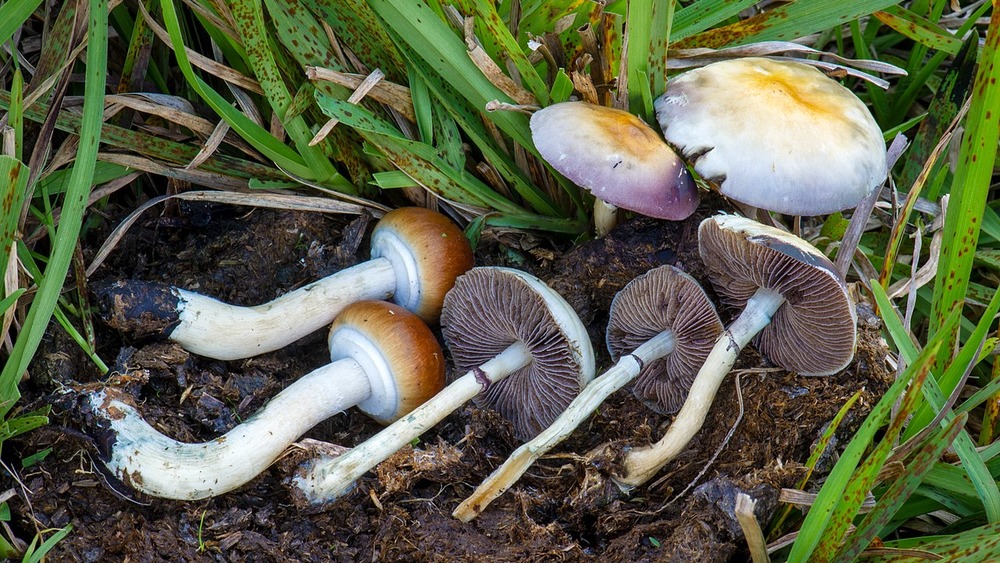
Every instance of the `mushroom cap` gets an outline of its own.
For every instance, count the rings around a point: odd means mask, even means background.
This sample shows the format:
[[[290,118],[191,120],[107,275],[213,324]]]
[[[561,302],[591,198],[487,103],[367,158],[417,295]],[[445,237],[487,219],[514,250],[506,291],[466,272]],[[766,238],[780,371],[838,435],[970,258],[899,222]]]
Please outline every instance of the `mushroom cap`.
[[[614,361],[630,353],[657,334],[669,330],[675,339],[674,350],[669,354],[645,364],[631,385],[632,392],[652,410],[661,414],[675,413],[684,402],[689,388],[724,327],[713,304],[695,279],[673,266],[666,265],[651,270],[634,279],[616,294],[611,304],[606,337],[608,349]]]
[[[722,194],[749,205],[792,215],[820,215],[854,207],[887,177],[886,150],[881,130],[864,104],[848,89],[809,65],[753,57],[717,62],[682,74],[668,81],[666,93],[655,101],[655,111],[666,140],[693,161],[693,167],[700,175],[718,184]]]
[[[456,278],[474,265],[473,250],[463,232],[450,220],[440,213],[422,207],[404,207],[388,212],[378,223],[372,233],[371,254],[373,258],[384,257],[392,262],[397,279],[393,300],[416,314],[427,323],[436,324],[439,319],[445,295],[452,287]]]
[[[594,375],[596,367],[592,346],[586,329],[572,308],[560,295],[534,276],[514,269],[494,267],[478,267],[462,275],[446,298],[442,318],[442,331],[456,367],[461,373],[474,370],[519,340],[529,349],[533,358],[529,364],[494,383],[476,397],[476,404],[494,409],[513,423],[517,439],[528,440],[550,425]]]
[[[599,199],[619,207],[653,217],[672,220],[681,220],[691,215],[699,205],[697,189],[683,162],[649,125],[628,112],[583,102],[564,102],[549,106],[534,113],[530,120],[532,138],[539,153],[552,167]]]
[[[699,251],[714,286],[725,304],[742,309],[758,288],[764,287],[779,292],[786,300],[774,314],[770,323],[752,340],[758,350],[780,367],[805,375],[830,375],[846,367],[853,358],[856,342],[856,312],[845,283],[833,264],[817,249],[805,241],[784,231],[736,215],[718,215],[704,220],[699,227]]]
[[[345,308],[332,323],[329,335],[330,358],[333,362],[348,357],[359,363],[368,375],[371,386],[371,396],[356,406],[381,424],[388,424],[405,415],[442,390],[445,384],[445,367],[443,353],[434,335],[419,317],[399,305],[382,301],[359,301]]]

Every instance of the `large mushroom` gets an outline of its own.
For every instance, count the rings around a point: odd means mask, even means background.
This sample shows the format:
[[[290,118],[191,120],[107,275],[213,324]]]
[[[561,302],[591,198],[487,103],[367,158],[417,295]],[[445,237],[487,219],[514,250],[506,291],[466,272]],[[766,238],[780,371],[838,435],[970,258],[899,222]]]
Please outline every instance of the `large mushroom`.
[[[778,366],[803,375],[830,375],[844,369],[853,358],[856,342],[856,313],[845,283],[833,264],[818,250],[807,242],[784,231],[736,215],[718,215],[704,220],[699,229],[699,251],[714,286],[727,305],[743,310],[720,336],[699,371],[677,416],[661,440],[648,447],[632,449],[626,453],[623,474],[613,478],[622,487],[628,489],[644,483],[684,448],[701,427],[721,383],[734,364],[740,352],[752,338],[758,350]]]
[[[86,394],[81,401],[95,424],[100,457],[112,475],[131,488],[158,497],[191,501],[216,496],[243,485],[268,467],[294,440],[317,423],[354,405],[383,425],[404,416],[444,387],[444,358],[432,331],[416,316],[396,304],[379,301],[362,301],[345,308],[332,325],[329,336],[331,363],[309,373],[285,388],[257,413],[222,436],[204,443],[184,443],[167,437],[149,425],[118,391],[108,388]]]
[[[698,199],[697,189],[683,162],[653,129],[637,117],[624,111],[584,102],[564,102],[549,106],[532,114],[530,121],[533,141],[540,155],[556,170],[578,185],[590,191],[598,201],[660,219],[680,220],[690,216],[697,209]],[[597,218],[599,235],[606,231]]]
[[[119,281],[94,288],[110,325],[135,336],[162,335],[194,353],[220,360],[242,359],[276,350],[327,325],[349,304],[361,300],[390,299],[414,312],[429,324],[437,324],[444,297],[458,276],[473,266],[473,253],[467,239],[459,228],[443,215],[424,208],[408,207],[390,211],[377,224],[371,236],[371,259],[290,292],[268,303],[252,307],[235,306],[194,292],[158,283],[134,281]]]
[[[467,522],[476,516],[519,479],[536,460],[568,436],[611,394],[632,381],[632,392],[657,412],[672,412],[679,408],[693,379],[723,328],[714,307],[698,283],[687,274],[671,266],[660,266],[634,279],[617,294],[611,304],[607,343],[616,365],[593,380],[548,428],[513,452],[452,514],[457,518]]]
[[[586,329],[573,310],[558,293],[530,274],[507,268],[482,267],[473,269],[459,278],[446,298],[442,318],[443,333],[457,370],[466,372],[443,391],[400,420],[338,457],[314,459],[305,462],[291,479],[293,493],[298,504],[312,508],[321,508],[333,502],[351,489],[358,478],[473,398],[498,411],[513,423],[516,436],[522,439],[530,438],[552,421],[593,377],[595,369],[593,352]]]
[[[811,66],[795,62],[753,57],[716,62],[681,74],[668,81],[666,93],[655,101],[655,111],[666,140],[692,162],[695,172],[717,185],[721,194],[751,206],[792,215],[820,215],[851,208],[878,187],[887,176],[886,152],[882,132],[864,103],[848,89]]]

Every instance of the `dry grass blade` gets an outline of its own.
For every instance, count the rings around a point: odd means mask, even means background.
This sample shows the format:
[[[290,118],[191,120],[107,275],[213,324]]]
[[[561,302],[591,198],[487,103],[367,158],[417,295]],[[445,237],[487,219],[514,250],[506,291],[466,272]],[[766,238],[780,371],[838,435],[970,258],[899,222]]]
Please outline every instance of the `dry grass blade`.
[[[195,191],[153,198],[140,206],[126,217],[112,232],[101,246],[86,271],[86,276],[91,276],[113,250],[127,231],[146,210],[165,201],[172,199],[230,204],[286,210],[358,215],[364,213],[370,213],[378,218],[382,213],[378,206],[365,206],[322,198],[283,194],[224,192],[209,192]]]
[[[766,563],[770,561],[763,533],[754,512],[756,501],[746,494],[741,492],[737,495],[734,513],[746,539],[753,563]]]
[[[412,122],[416,120],[409,88],[383,79],[372,85],[365,95],[370,98],[391,108],[404,116],[408,120]],[[330,82],[356,91],[370,76],[353,73],[345,73],[314,66],[307,66],[305,70],[307,78],[311,80],[320,80]]]
[[[348,98],[347,101],[352,104],[357,104],[386,76],[380,69],[375,69],[359,84]],[[340,121],[338,118],[331,118],[326,122],[309,142],[309,146],[314,146],[322,142],[333,129]]]

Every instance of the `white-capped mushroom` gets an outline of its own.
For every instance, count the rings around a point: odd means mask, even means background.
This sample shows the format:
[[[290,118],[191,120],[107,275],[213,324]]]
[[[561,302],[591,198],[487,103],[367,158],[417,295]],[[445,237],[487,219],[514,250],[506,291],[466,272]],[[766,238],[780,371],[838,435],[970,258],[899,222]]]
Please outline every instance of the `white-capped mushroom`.
[[[613,477],[622,488],[631,488],[646,482],[681,451],[702,426],[719,387],[743,348],[752,339],[760,352],[782,368],[805,375],[830,375],[844,369],[853,358],[856,344],[856,313],[845,283],[833,264],[818,250],[807,242],[784,231],[736,215],[719,215],[704,220],[699,229],[699,251],[713,285],[728,305],[743,309],[739,315],[720,336],[697,375],[679,412],[662,439],[652,446],[628,450],[624,462],[624,474]]]
[[[424,208],[410,207],[392,210],[379,221],[371,236],[371,259],[290,292],[268,303],[252,307],[235,306],[194,292],[158,283],[134,281],[122,281],[96,286],[95,290],[108,323],[115,328],[138,337],[154,334],[165,336],[191,352],[219,360],[235,360],[274,351],[327,325],[349,304],[360,300],[389,299],[416,313],[429,324],[437,324],[444,297],[458,276],[473,266],[472,249],[462,231],[445,216]]]
[[[321,508],[333,502],[351,489],[358,478],[473,398],[497,410],[514,424],[515,434],[525,440],[549,424],[593,377],[595,369],[593,352],[586,329],[573,310],[558,293],[530,274],[508,268],[482,267],[473,269],[459,278],[446,298],[442,316],[442,329],[457,369],[466,372],[444,390],[406,416],[342,455],[331,459],[313,459],[303,464],[291,479],[293,494],[298,504],[311,508]]]
[[[699,194],[683,162],[653,129],[637,117],[624,111],[584,102],[562,102],[534,112],[530,121],[533,141],[540,155],[556,170],[581,187],[588,190],[600,201],[656,218],[680,220],[690,216],[697,207]]]
[[[752,206],[791,215],[821,215],[853,207],[880,185],[887,176],[886,152],[882,132],[865,105],[848,89],[811,66],[795,62],[752,57],[716,62],[669,79],[666,92],[654,102],[656,114],[666,140],[692,162],[695,172],[717,185],[723,195]]]
[[[435,336],[418,317],[395,304],[379,301],[363,301],[348,306],[335,320],[329,333],[330,363],[300,378],[275,396],[262,409],[224,435],[205,443],[183,443],[165,436],[143,420],[137,410],[123,399],[121,393],[110,388],[90,392],[82,397],[94,425],[100,457],[112,475],[131,488],[156,497],[191,500],[217,496],[245,484],[267,468],[295,439],[319,422],[354,405],[383,425],[404,416],[444,387],[444,358]]]
[[[607,336],[608,346],[617,363],[586,386],[554,422],[536,437],[516,450],[456,508],[452,515],[465,522],[474,518],[521,477],[536,460],[567,437],[611,394],[631,382],[635,394],[658,412],[672,412],[679,407],[694,377],[723,328],[714,307],[698,283],[687,274],[671,266],[660,266],[634,279],[617,294],[612,302]]]

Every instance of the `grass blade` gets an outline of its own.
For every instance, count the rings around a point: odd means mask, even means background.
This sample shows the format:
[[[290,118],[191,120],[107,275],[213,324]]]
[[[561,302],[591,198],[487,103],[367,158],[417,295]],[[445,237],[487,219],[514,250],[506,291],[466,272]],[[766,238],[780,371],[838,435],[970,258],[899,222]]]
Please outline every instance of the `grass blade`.
[[[962,310],[971,273],[975,251],[979,238],[981,222],[990,188],[997,152],[997,140],[1000,136],[1000,86],[996,83],[1000,75],[1000,10],[993,9],[984,47],[979,56],[979,67],[972,90],[972,98],[952,186],[951,195],[944,226],[943,237],[950,244],[943,245],[934,287],[930,329],[932,333],[942,329],[944,318],[954,309]],[[942,350],[942,365],[951,354],[950,347]],[[949,338],[954,341],[954,332]]]
[[[82,224],[83,215],[86,208],[98,152],[103,111],[107,68],[108,10],[107,0],[90,0],[89,8],[88,43],[85,72],[86,76],[79,143],[70,183],[64,197],[60,219],[44,275],[38,283],[38,288],[9,357],[0,375],[0,399],[8,401],[19,397],[17,384],[41,341],[63,286]],[[6,415],[14,405],[12,401],[0,407],[0,413]]]

